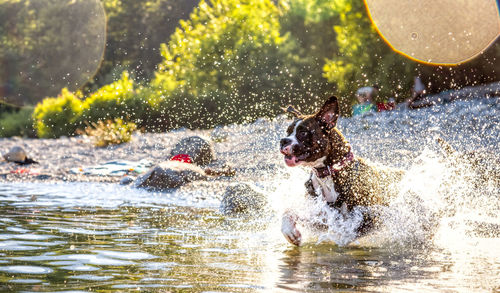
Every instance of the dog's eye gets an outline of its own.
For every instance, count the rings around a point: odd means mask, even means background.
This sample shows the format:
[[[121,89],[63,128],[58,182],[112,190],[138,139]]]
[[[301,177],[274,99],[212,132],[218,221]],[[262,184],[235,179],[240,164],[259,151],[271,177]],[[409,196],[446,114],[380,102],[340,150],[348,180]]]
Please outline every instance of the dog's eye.
[[[306,131],[299,131],[297,134],[297,138],[300,139],[306,139],[308,135],[308,132]]]

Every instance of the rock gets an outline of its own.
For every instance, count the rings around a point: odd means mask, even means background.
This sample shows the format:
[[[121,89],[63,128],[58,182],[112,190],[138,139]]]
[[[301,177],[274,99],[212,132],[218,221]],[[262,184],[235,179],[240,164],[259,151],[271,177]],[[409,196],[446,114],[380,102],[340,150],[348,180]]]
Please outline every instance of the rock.
[[[23,148],[18,146],[15,146],[11,148],[9,152],[3,155],[4,159],[8,162],[24,162],[26,159],[27,158],[26,153]]]
[[[35,175],[34,179],[41,180],[47,180],[53,177],[51,176],[53,175],[45,174],[41,174],[36,176]]]
[[[222,199],[220,206],[220,211],[226,215],[239,214],[247,214],[257,213],[263,210],[267,205],[267,199],[265,195],[261,193],[254,190],[249,184],[243,183],[236,183],[238,184],[231,185],[227,187]]]
[[[127,185],[133,182],[134,180],[133,178],[128,176],[124,176],[120,181],[120,185]]]
[[[207,179],[203,169],[195,165],[176,161],[167,161],[153,167],[143,175],[139,176],[134,182],[134,187],[147,188],[157,190],[162,190],[174,188],[177,188],[190,182],[197,180],[203,180]]]
[[[171,151],[171,156],[182,154],[188,154],[191,158],[193,162],[198,165],[203,166],[208,164],[214,160],[214,152],[212,144],[209,140],[200,136],[191,136],[182,139],[175,145]]]
[[[229,164],[222,160],[214,160],[209,164],[205,166],[204,167],[204,171],[206,175],[216,177],[230,177],[235,176],[236,172],[233,166]]]

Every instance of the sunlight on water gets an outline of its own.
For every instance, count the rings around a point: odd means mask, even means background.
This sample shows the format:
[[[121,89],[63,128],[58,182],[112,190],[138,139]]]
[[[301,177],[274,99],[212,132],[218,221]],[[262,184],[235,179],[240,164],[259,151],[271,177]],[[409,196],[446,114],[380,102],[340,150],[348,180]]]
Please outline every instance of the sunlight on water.
[[[0,287],[1,291],[77,291],[98,290],[187,291],[200,292],[299,291],[326,292],[334,290],[391,291],[492,291],[499,289],[500,257],[500,214],[498,158],[480,147],[498,144],[496,116],[492,114],[483,136],[475,136],[465,120],[452,132],[440,127],[459,152],[446,155],[435,141],[437,130],[428,130],[457,117],[424,119],[428,113],[412,112],[410,118],[394,113],[363,118],[342,119],[340,123],[357,154],[375,164],[405,167],[406,174],[400,184],[400,193],[390,201],[389,206],[375,208],[382,222],[377,231],[360,239],[355,239],[354,231],[361,219],[356,210],[346,217],[335,210],[325,209],[322,202],[305,198],[304,183],[310,174],[308,169],[285,167],[275,145],[289,121],[281,120],[225,128],[234,138],[228,155],[241,164],[254,164],[238,178],[267,195],[268,206],[260,212],[243,215],[224,215],[218,209],[227,182],[205,182],[168,192],[150,192],[114,184],[54,182],[38,183],[0,183],[0,194]],[[324,213],[317,221],[326,221],[328,231],[316,231],[300,224],[304,241],[302,247],[292,247],[280,232],[282,214],[289,209],[296,211],[302,217],[317,217],[318,210]],[[448,115],[455,109],[435,108],[429,117]],[[417,125],[410,129],[401,123],[390,123],[397,119],[413,119]],[[466,157],[461,151],[479,150],[476,156]],[[246,151],[239,157],[238,148]],[[246,150],[250,144],[256,149]],[[365,122],[374,127],[364,127]],[[387,134],[388,130],[398,134]]]

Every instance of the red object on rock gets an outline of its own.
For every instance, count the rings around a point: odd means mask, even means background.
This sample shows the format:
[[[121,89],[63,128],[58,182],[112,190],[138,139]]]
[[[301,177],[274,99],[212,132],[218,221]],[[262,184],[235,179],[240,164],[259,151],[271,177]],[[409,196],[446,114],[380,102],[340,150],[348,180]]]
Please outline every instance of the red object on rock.
[[[389,102],[387,103],[377,103],[377,108],[378,112],[386,111],[390,111],[395,109],[395,103],[393,102]]]
[[[188,163],[191,164],[192,162],[191,157],[187,154],[178,154],[174,156],[169,160],[174,161],[179,161],[184,163]]]

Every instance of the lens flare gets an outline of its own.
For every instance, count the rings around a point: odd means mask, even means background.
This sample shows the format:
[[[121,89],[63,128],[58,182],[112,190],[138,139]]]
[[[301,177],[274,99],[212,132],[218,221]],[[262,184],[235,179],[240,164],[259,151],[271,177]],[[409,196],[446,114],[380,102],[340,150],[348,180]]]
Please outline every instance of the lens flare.
[[[393,50],[415,61],[435,65],[457,65],[465,62],[480,54],[490,46],[500,35],[500,19],[497,4],[495,0],[476,1],[472,0],[463,1],[447,0],[440,1],[424,0],[420,1],[402,0],[364,0],[371,20],[380,35]]]
[[[17,105],[34,104],[48,96],[55,96],[64,88],[74,91],[79,89],[91,78],[95,75],[103,57],[106,40],[106,16],[101,1],[95,0],[76,0],[72,1],[46,0],[34,1],[22,0],[20,1],[3,1],[0,5],[0,10],[7,12],[2,34],[5,38],[0,38],[0,100]]]

